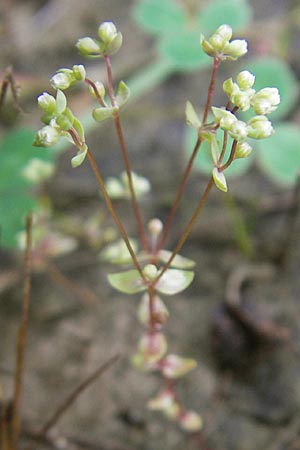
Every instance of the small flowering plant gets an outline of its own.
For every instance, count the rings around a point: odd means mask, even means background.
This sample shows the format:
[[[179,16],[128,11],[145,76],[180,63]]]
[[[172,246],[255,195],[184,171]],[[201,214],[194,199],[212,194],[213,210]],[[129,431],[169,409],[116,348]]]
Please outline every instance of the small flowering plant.
[[[78,150],[71,162],[73,167],[79,167],[87,157],[108,210],[119,232],[121,239],[105,248],[101,254],[101,259],[120,266],[127,265],[124,269],[108,275],[108,280],[113,288],[128,295],[143,294],[136,315],[144,328],[131,361],[136,368],[145,372],[156,372],[160,377],[162,385],[158,392],[148,403],[149,409],[160,411],[167,417],[176,422],[187,432],[196,432],[202,428],[202,417],[196,412],[185,408],[180,401],[176,389],[176,381],[194,369],[197,364],[195,360],[169,352],[167,340],[163,328],[170,316],[164,298],[180,293],[192,283],[194,276],[194,262],[179,253],[207,199],[209,193],[214,185],[223,192],[227,192],[226,170],[236,159],[248,157],[252,151],[251,139],[265,139],[273,134],[274,130],[268,116],[278,107],[280,100],[279,91],[274,87],[267,87],[256,92],[254,88],[255,75],[246,70],[239,73],[234,82],[232,78],[224,81],[223,90],[229,99],[225,106],[211,106],[217,70],[222,61],[234,61],[247,53],[247,41],[232,38],[232,29],[227,25],[220,26],[207,40],[201,34],[200,43],[203,51],[212,58],[212,70],[202,117],[198,116],[191,102],[186,103],[186,123],[198,132],[192,153],[185,169],[167,220],[164,224],[157,217],[150,220],[146,229],[140,216],[138,200],[150,189],[150,184],[144,177],[132,172],[120,119],[120,111],[131,95],[127,85],[122,81],[114,88],[110,56],[118,51],[122,44],[122,36],[112,22],[105,22],[98,28],[98,39],[84,37],[77,42],[78,52],[89,58],[103,58],[107,76],[106,81],[90,80],[83,65],[74,65],[72,69],[62,68],[51,78],[51,85],[56,91],[55,97],[46,92],[38,97],[38,104],[43,114],[42,119],[45,125],[36,135],[34,145],[48,147],[57,142],[60,137],[66,137]],[[83,126],[67,105],[67,99],[64,91],[77,82],[85,83],[89,92],[98,102],[91,115],[97,123],[111,118],[115,126],[125,170],[119,178],[110,177],[105,183],[91,151],[86,142]],[[176,245],[171,251],[163,248],[195,159],[203,142],[208,143],[213,167],[207,185],[199,199],[194,211]],[[112,203],[115,198],[128,199],[131,203],[137,229],[138,239],[129,238],[125,228]],[[239,120],[236,113],[252,109],[254,115],[246,122]],[[224,160],[228,136],[233,139],[229,159]],[[213,120],[207,121],[211,110]],[[221,132],[222,140],[217,138],[217,132]]]

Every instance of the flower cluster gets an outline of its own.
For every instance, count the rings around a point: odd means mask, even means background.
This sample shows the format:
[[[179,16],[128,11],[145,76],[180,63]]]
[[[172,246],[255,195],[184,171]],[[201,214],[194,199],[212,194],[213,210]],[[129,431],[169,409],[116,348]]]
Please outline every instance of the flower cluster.
[[[74,65],[72,69],[62,68],[52,77],[50,81],[53,87],[56,89],[64,90],[68,88],[72,85],[79,81],[84,81],[86,76],[85,66],[81,65]]]
[[[98,35],[101,40],[97,40],[90,37],[86,37],[79,39],[76,45],[78,49],[83,56],[90,57],[99,57],[110,56],[117,52],[121,47],[123,38],[121,33],[117,31],[115,25],[111,22],[103,22],[98,29]]]
[[[242,40],[236,39],[230,42],[232,35],[232,29],[228,24],[221,25],[206,41],[203,35],[200,36],[200,43],[202,48],[205,53],[211,56],[220,60],[235,60],[247,53],[247,40]]]
[[[57,142],[61,136],[68,138],[78,149],[78,153],[72,160],[72,165],[75,166],[81,164],[85,157],[87,150],[87,145],[85,144],[84,131],[80,121],[75,117],[70,109],[67,105],[67,101],[66,97],[62,91],[58,88],[56,98],[46,92],[45,92],[38,97],[38,103],[39,107],[43,113],[41,120],[46,125],[36,133],[33,145],[43,147],[49,147],[57,143]]]

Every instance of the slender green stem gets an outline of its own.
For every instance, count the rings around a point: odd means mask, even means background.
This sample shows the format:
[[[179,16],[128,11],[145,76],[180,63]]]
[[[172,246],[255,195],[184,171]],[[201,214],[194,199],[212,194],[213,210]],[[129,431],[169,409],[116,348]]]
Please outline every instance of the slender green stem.
[[[169,259],[165,265],[157,278],[155,279],[153,284],[155,285],[162,276],[170,266],[173,260],[180,250],[185,242],[195,222],[205,203],[211,189],[214,184],[213,178],[212,176],[209,180],[205,190],[201,197],[199,202],[191,218],[182,234],[175,247]]]
[[[31,286],[32,260],[31,256],[32,240],[32,214],[28,213],[26,220],[26,248],[25,252],[24,275],[23,296],[22,311],[17,340],[16,357],[16,364],[14,384],[14,391],[12,411],[11,450],[17,450],[20,430],[20,409],[22,393],[25,359],[25,350],[27,334],[29,313]]]
[[[116,111],[113,116],[116,131],[120,146],[126,172],[128,180],[128,183],[133,210],[136,222],[138,232],[143,249],[147,252],[149,249],[145,233],[143,227],[138,204],[136,197],[135,190],[133,185],[132,174],[129,161],[128,154],[123,133],[118,111]],[[109,57],[105,55],[105,60],[107,73],[108,83],[109,96],[112,106],[115,106],[115,100],[113,90],[113,82],[111,66]]]
[[[88,148],[87,155],[90,165],[92,169],[98,185],[101,191],[105,201],[108,210],[116,225],[123,240],[131,256],[134,265],[138,271],[143,281],[147,282],[135,254],[124,227],[119,218],[116,212],[108,194],[103,180],[101,176],[96,163],[92,154]]]

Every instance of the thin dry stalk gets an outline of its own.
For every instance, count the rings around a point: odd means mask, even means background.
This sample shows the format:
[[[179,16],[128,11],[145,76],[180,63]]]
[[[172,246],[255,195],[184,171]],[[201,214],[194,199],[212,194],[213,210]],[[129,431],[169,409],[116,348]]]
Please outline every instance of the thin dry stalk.
[[[104,364],[99,367],[91,374],[76,387],[71,393],[59,406],[55,412],[45,424],[37,434],[37,441],[39,442],[44,439],[44,438],[50,430],[58,421],[62,416],[73,404],[77,399],[81,393],[85,390],[98,378],[105,372],[119,359],[119,355],[116,355],[111,358]]]
[[[14,392],[12,409],[11,438],[11,450],[17,450],[20,431],[20,409],[22,393],[24,372],[25,351],[28,326],[29,311],[31,287],[32,261],[31,249],[32,247],[32,214],[28,213],[26,220],[26,243],[24,267],[23,299],[22,302],[22,310],[17,339],[16,358],[16,365],[14,381]]]

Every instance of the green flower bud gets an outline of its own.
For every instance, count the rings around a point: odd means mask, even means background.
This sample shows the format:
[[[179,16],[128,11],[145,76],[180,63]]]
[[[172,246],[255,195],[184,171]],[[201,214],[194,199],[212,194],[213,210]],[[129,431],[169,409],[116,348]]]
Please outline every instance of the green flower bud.
[[[248,133],[247,130],[247,125],[243,121],[237,120],[232,124],[232,125],[230,129],[229,128],[229,133],[232,138],[238,141],[242,141],[246,139]]]
[[[101,40],[105,43],[107,43],[111,42],[114,37],[115,37],[117,33],[117,29],[113,22],[106,21],[108,22],[104,22],[99,26],[98,31],[98,35]]]
[[[201,429],[203,425],[201,417],[199,414],[193,411],[181,411],[181,413],[179,417],[179,423],[184,430],[188,432],[195,432],[201,430]]]
[[[254,117],[248,121],[247,126],[248,135],[250,138],[257,139],[261,139],[269,137],[274,133],[274,128],[273,130],[272,124],[267,118],[267,117],[263,115],[259,115]]]
[[[209,42],[216,51],[221,52],[222,52],[229,40],[231,39],[232,35],[232,30],[230,26],[226,25],[221,25],[211,37],[209,38]]]
[[[74,77],[73,72],[67,69],[60,71],[53,76],[50,81],[52,86],[56,89],[64,90],[70,87],[71,85],[74,81]]]
[[[51,115],[55,112],[56,108],[56,101],[54,97],[46,92],[42,93],[44,94],[39,95],[37,99],[39,108],[44,112],[47,114]]]
[[[149,401],[147,405],[150,410],[156,410],[165,412],[169,410],[169,409],[173,407],[175,401],[175,397],[173,392],[167,389],[164,389],[159,392],[157,396]]]
[[[212,107],[212,111],[215,117],[215,122],[220,125],[221,128],[226,131],[230,130],[232,126],[237,120],[236,116],[232,113],[222,108]]]
[[[96,88],[99,95],[103,100],[105,96],[105,88],[103,84],[99,81],[95,81],[94,84],[94,85]],[[88,89],[90,94],[91,94],[93,98],[97,98],[94,89],[92,88],[93,87],[89,85]]]
[[[138,317],[141,323],[149,327],[153,318],[154,318],[155,324],[157,328],[161,328],[161,326],[168,320],[169,313],[165,305],[162,300],[158,296],[154,296],[152,300],[152,318],[150,315],[150,298],[147,292],[142,298],[141,302],[138,309]]]
[[[250,108],[251,104],[251,100],[252,94],[253,93],[249,92],[240,91],[234,95],[230,97],[231,102],[242,111],[246,111]]]
[[[267,88],[262,89],[256,93],[253,97],[251,102],[253,109],[256,114],[263,115],[269,114],[277,109],[280,102],[280,97],[279,92],[277,88],[271,88],[267,87]]]
[[[72,127],[74,119],[74,117],[71,112],[69,108],[65,112],[69,111],[69,114],[64,113],[59,115],[55,118],[56,123],[62,130],[67,131]]]
[[[158,270],[156,266],[153,264],[148,264],[144,267],[143,272],[144,274],[147,279],[151,281],[155,279],[156,278],[158,274]]]
[[[105,49],[105,54],[109,55],[113,55],[114,54],[121,48],[123,40],[122,34],[120,32],[116,34],[116,35],[107,45]]]
[[[228,96],[230,98],[234,95],[241,91],[239,89],[239,88],[237,84],[233,82],[232,78],[228,79],[223,82],[223,90]]]
[[[84,81],[86,77],[86,71],[84,66],[82,65],[74,65],[72,69],[74,76],[77,81]]]
[[[78,40],[76,46],[81,54],[84,56],[100,56],[101,52],[101,48],[100,43],[96,40],[89,37],[85,37]]]
[[[166,339],[162,333],[157,332],[155,333],[145,333],[140,340],[138,346],[138,352],[142,357],[145,365],[154,364],[160,360],[163,357],[167,350],[167,344]]]
[[[238,39],[226,44],[226,45],[224,49],[224,54],[227,60],[228,59],[235,60],[247,53],[248,50],[247,45],[247,41],[245,40],[238,40]]]
[[[234,157],[236,159],[241,158],[245,158],[249,156],[251,154],[253,149],[252,148],[246,141],[242,142],[239,142],[236,147]]]
[[[176,379],[182,377],[186,374],[192,370],[197,366],[197,362],[190,358],[183,358],[173,354],[169,354],[160,362],[162,373],[166,378],[172,379]]]
[[[253,74],[246,70],[244,70],[238,74],[236,80],[239,87],[241,89],[244,91],[245,91],[252,87],[255,81],[255,77]]]
[[[47,147],[51,146],[57,142],[60,136],[60,135],[57,129],[49,125],[47,125],[41,129],[36,133],[35,138],[33,145],[36,146]]]

